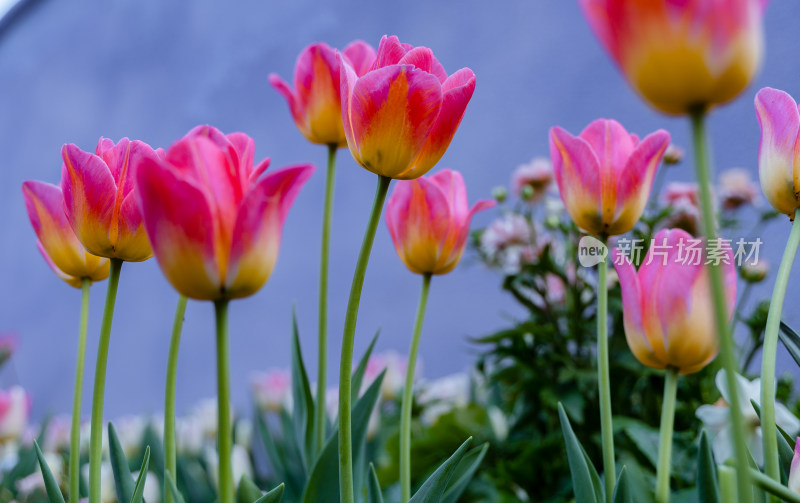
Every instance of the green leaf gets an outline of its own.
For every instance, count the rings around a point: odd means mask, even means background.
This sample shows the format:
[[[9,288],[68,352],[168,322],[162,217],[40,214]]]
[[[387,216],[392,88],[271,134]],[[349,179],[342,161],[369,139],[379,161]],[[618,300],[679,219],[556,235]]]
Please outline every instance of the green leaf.
[[[44,480],[46,492],[50,503],[65,503],[65,501],[58,484],[49,467],[39,446],[38,442],[34,441],[34,446]]]
[[[170,473],[166,472],[165,475],[166,475],[165,480],[169,490],[173,497],[174,503],[185,503],[182,495],[178,489]]]
[[[238,486],[236,496],[237,503],[252,503],[262,497],[263,493],[247,475],[243,475]]]
[[[314,411],[315,407],[300,345],[296,313],[293,309],[292,318],[293,337],[292,346],[292,361],[291,365],[294,426],[298,446],[305,468],[309,469],[313,463],[315,448],[313,444],[314,422]]]
[[[284,484],[282,483],[274,489],[270,491],[254,502],[255,503],[280,503],[284,492]]]
[[[588,458],[582,446],[575,435],[562,405],[558,403],[558,408],[562,431],[566,445],[567,454],[573,485],[576,503],[602,503],[604,499],[603,492],[598,474]]]
[[[368,499],[367,503],[384,503],[382,493],[376,471],[374,466],[371,462],[370,465],[368,479]]]
[[[631,486],[629,482],[629,477],[625,466],[623,466],[616,483],[612,498],[612,503],[633,503],[634,501]]]
[[[472,437],[470,437],[460,446],[452,456],[445,461],[426,479],[422,485],[409,501],[409,503],[438,503],[442,500],[446,489],[454,473],[457,466],[464,456],[472,441]]]
[[[800,366],[800,335],[785,323],[781,320],[780,326],[779,337],[798,366]]]
[[[338,431],[334,431],[333,435],[328,440],[313,467],[301,501],[305,503],[330,503],[332,495],[339,495],[339,465],[338,442]],[[384,370],[359,399],[353,408],[351,420],[352,443],[355,452],[353,454],[354,466],[358,466],[358,462],[362,453],[360,447],[364,445],[370,416],[379,398],[381,385],[386,371]]]
[[[362,356],[356,369],[352,376],[351,385],[351,393],[352,399],[355,403],[359,395],[368,363],[380,333],[380,328],[374,336],[370,344],[365,352]]]
[[[116,490],[118,501],[131,501],[134,493],[134,482],[131,473],[131,467],[125,455],[119,439],[113,424],[109,421],[108,426],[109,454]]]
[[[702,430],[700,436],[697,463],[698,470],[697,479],[697,489],[699,501],[706,503],[720,503],[720,497],[717,479],[717,472],[712,450],[705,430]]]
[[[143,495],[149,466],[150,456],[150,449],[148,445],[145,451],[143,461],[133,493],[130,503],[143,503]]]
[[[451,481],[440,503],[457,503],[476,473],[487,452],[489,447],[489,443],[484,443],[483,445],[471,450],[465,455],[456,468]]]
[[[780,463],[781,475],[782,482],[785,484],[787,483],[792,460],[794,455],[793,443],[794,441],[781,427],[776,425],[779,434],[777,439]]]

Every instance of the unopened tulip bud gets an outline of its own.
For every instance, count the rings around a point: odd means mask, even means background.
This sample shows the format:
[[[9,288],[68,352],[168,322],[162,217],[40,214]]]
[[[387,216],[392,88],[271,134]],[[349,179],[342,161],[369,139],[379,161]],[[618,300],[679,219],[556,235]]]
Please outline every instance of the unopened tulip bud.
[[[745,262],[740,269],[740,276],[746,281],[750,283],[759,283],[765,279],[769,272],[769,265],[767,261],[762,259],[755,262]]]

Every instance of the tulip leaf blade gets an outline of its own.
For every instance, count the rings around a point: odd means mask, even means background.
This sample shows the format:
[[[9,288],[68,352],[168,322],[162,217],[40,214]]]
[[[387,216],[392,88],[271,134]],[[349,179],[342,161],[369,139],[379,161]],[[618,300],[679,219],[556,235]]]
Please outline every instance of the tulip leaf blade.
[[[280,485],[265,494],[257,500],[252,503],[279,503],[282,499],[285,487],[282,482]]]
[[[172,496],[175,503],[186,503],[182,495],[178,489],[174,480],[169,472],[165,472],[165,481]]]
[[[378,477],[373,463],[370,463],[368,481],[368,496],[367,503],[384,503],[381,489]]]
[[[461,461],[466,453],[472,441],[472,437],[470,437],[446,460],[426,479],[422,485],[409,501],[409,503],[439,503],[442,499],[446,489],[458,465]]]
[[[293,308],[292,317],[292,358],[291,362],[292,388],[292,393],[294,408],[294,424],[297,443],[306,471],[309,471],[313,464],[315,448],[314,443],[314,424],[315,406],[305,365],[303,359],[299,338],[299,332],[296,312]]]
[[[443,503],[457,503],[459,499],[473,478],[488,451],[489,446],[488,442],[469,451],[466,454],[456,467],[450,482],[441,501]]]
[[[585,451],[575,435],[562,404],[559,401],[558,408],[562,431],[566,445],[567,454],[575,496],[576,503],[602,503],[605,499],[599,476],[590,461]]]
[[[363,380],[372,352],[380,334],[380,329],[378,329],[372,339],[367,349],[362,356],[352,376],[351,385],[351,394],[353,402],[357,400],[362,386]]]
[[[34,441],[35,452],[40,466],[48,499],[52,503],[66,503],[58,483],[49,467],[39,446],[38,442]]]
[[[143,460],[136,483],[133,494],[129,503],[143,503],[143,497],[150,460],[150,449],[148,445],[145,451]]]
[[[625,466],[623,466],[615,485],[612,498],[612,503],[634,503],[633,492],[629,480],[629,476]]]
[[[798,366],[800,366],[800,335],[790,327],[785,322],[781,321],[780,324],[779,337],[782,342]]]
[[[720,503],[720,497],[716,466],[706,431],[702,430],[700,435],[697,462],[698,471],[697,478],[697,488],[699,501],[711,503]]]
[[[339,495],[339,481],[338,428],[331,436],[326,443],[321,454],[317,457],[302,496],[301,503],[324,503],[329,502],[332,494]],[[356,402],[353,408],[351,422],[354,467],[358,467],[364,454],[369,419],[379,399],[381,386],[386,373],[385,369],[371,384],[364,394]]]
[[[252,503],[260,499],[263,495],[262,491],[256,485],[247,475],[243,475],[237,488],[236,495],[236,503]]]
[[[126,457],[115,428],[110,421],[108,427],[109,455],[116,491],[118,501],[131,501],[134,493],[134,483],[129,462]]]

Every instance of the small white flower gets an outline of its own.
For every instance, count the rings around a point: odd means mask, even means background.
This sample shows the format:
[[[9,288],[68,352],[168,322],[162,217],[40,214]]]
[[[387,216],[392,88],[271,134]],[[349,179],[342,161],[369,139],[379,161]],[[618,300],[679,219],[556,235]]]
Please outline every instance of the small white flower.
[[[703,422],[712,440],[712,448],[717,462],[722,463],[733,456],[733,439],[731,430],[729,409],[730,397],[724,370],[717,372],[716,381],[717,387],[721,393],[724,403],[700,406],[696,412],[697,417]],[[741,411],[746,429],[746,443],[755,461],[759,466],[763,465],[762,431],[759,418],[750,400],[761,404],[761,383],[759,378],[750,381],[740,375],[736,374]],[[775,408],[775,415],[776,423],[789,435],[794,437],[800,430],[800,421],[783,405],[776,401]]]

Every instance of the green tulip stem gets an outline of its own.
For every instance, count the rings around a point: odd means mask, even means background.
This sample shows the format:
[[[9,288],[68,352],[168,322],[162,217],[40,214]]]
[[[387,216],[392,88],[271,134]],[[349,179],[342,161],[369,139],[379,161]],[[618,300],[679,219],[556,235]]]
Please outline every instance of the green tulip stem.
[[[230,383],[228,327],[228,299],[223,299],[215,302],[217,353],[218,414],[218,468],[219,472],[218,497],[219,503],[234,503],[234,485],[232,469],[232,430],[230,404]]]
[[[351,411],[352,398],[351,393],[352,367],[355,333],[360,300],[367,267],[374,239],[391,179],[387,177],[379,175],[377,188],[375,194],[371,212],[359,254],[351,286],[345,319],[343,335],[340,368],[339,395],[339,461],[340,503],[354,503],[354,490]]]
[[[71,422],[69,464],[69,502],[79,501],[80,497],[80,436],[83,380],[84,376],[85,352],[86,345],[91,279],[85,276],[81,281],[82,298],[81,307],[79,336],[73,398],[73,406]]]
[[[800,243],[800,208],[795,213],[790,234],[778,271],[769,308],[762,351],[761,410],[761,420],[763,439],[763,446],[766,474],[776,481],[780,481],[780,474],[777,439],[775,423],[775,396],[776,392],[775,371],[778,341],[778,335],[783,307],[791,269]]]
[[[110,272],[104,309],[98,349],[94,383],[92,409],[90,439],[90,452],[89,503],[101,503],[101,476],[102,454],[103,422],[104,396],[108,355],[113,317],[120,274],[123,262],[121,259],[111,258],[110,263]]]
[[[314,442],[317,456],[321,453],[325,443],[326,411],[327,361],[327,313],[329,254],[335,178],[335,167],[337,144],[330,144],[328,148],[328,164],[323,215],[319,285],[318,346],[318,363],[314,434]]]
[[[657,503],[669,503],[670,485],[671,455],[672,449],[675,413],[678,372],[676,368],[670,367],[666,369],[665,378],[665,384],[663,398],[660,431],[660,440],[658,456],[657,473],[656,498]]]
[[[607,271],[608,265],[606,260],[602,260],[598,265],[598,282],[597,341],[598,379],[601,421],[602,451],[606,494],[608,502],[612,500],[616,478],[611,399],[609,368],[608,327],[607,315],[608,307]]]
[[[748,469],[749,455],[745,441],[744,430],[744,422],[741,411],[741,398],[738,393],[737,376],[737,364],[734,352],[734,343],[729,326],[729,320],[722,271],[718,264],[709,264],[713,304],[714,318],[720,341],[720,356],[726,376],[726,380],[731,400],[729,409],[734,440],[734,455],[737,461],[737,473],[738,495],[742,503],[750,503],[752,499],[751,481]],[[711,171],[705,125],[705,108],[692,111],[691,120],[698,185],[699,185],[703,229],[707,244],[715,239],[715,211],[712,204],[711,185]]]
[[[400,464],[401,496],[400,503],[407,503],[411,497],[411,429],[413,402],[413,390],[415,370],[419,344],[426,308],[432,274],[426,272],[423,276],[423,281],[416,316],[406,372],[406,377],[402,400],[400,436]]]
[[[174,317],[168,359],[165,398],[164,431],[165,465],[165,472],[171,476],[173,481],[177,480],[176,428],[175,419],[176,384],[180,341],[187,300],[186,296],[180,295],[178,301]],[[164,503],[172,503],[173,499],[171,490],[164,490]]]
[[[737,478],[735,468],[727,465],[718,465],[718,474],[720,490],[721,501],[727,503],[739,503],[737,485]]]

